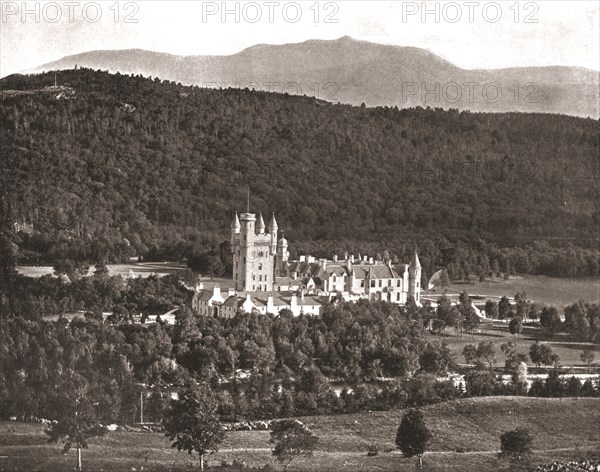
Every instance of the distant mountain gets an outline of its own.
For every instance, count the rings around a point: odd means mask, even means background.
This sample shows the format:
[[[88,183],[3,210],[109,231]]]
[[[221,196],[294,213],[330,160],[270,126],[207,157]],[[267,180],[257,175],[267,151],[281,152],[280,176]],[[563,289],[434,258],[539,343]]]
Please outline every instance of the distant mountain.
[[[460,68],[424,49],[379,44],[355,40],[346,36],[335,41],[311,40],[296,44],[272,45],[256,45],[231,56],[178,56],[142,50],[113,50],[93,51],[66,57],[39,67],[35,71],[70,69],[76,66],[168,79],[187,85],[197,85],[213,87],[246,87],[269,91],[316,96],[330,101],[371,106],[387,105],[401,107],[427,106],[486,112],[505,112],[510,111],[556,113],[595,118],[600,117],[599,72],[578,67],[538,67],[489,70],[468,70]]]

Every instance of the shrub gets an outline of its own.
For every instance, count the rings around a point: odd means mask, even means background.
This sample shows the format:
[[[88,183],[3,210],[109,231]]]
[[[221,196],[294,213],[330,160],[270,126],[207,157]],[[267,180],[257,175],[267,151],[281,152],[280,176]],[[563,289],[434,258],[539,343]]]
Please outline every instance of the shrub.
[[[530,453],[533,445],[533,437],[529,430],[525,428],[517,428],[517,429],[503,433],[500,438],[501,444],[501,451],[502,455],[511,455],[516,456],[520,459],[521,455]]]

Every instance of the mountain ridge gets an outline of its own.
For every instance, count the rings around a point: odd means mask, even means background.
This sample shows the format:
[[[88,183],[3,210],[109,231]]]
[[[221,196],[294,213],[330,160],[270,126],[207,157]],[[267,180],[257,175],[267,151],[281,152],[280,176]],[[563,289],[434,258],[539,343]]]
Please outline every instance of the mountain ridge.
[[[72,68],[76,65],[126,74],[139,74],[179,82],[185,85],[240,87],[251,86],[268,91],[286,91],[293,94],[321,97],[320,93],[326,85],[335,86],[336,94],[324,96],[329,101],[355,105],[412,107],[426,106],[485,112],[505,112],[509,111],[553,113],[596,118],[600,117],[599,72],[581,67],[561,66],[516,67],[493,69],[464,69],[426,49],[413,47],[373,43],[344,36],[336,40],[315,40],[277,45],[257,44],[230,55],[180,55],[136,49],[89,51],[67,56],[35,68],[35,72]]]

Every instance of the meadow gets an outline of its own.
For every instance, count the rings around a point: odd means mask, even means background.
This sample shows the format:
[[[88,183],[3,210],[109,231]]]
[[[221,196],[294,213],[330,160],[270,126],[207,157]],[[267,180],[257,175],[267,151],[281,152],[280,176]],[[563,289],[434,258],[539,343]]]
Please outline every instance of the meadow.
[[[424,407],[427,425],[432,432],[432,439],[425,457],[424,471],[492,472],[528,470],[536,464],[543,464],[558,460],[572,460],[584,458],[600,458],[600,399],[546,399],[515,397],[488,397],[460,400]],[[415,460],[402,457],[394,446],[394,435],[403,413],[396,410],[346,415],[306,417],[299,418],[321,438],[314,456],[295,460],[287,470],[329,472],[352,471],[414,471]],[[181,472],[197,468],[197,458],[171,448],[168,442],[160,433],[140,432],[112,432],[103,438],[92,440],[89,449],[83,451],[84,470],[92,472],[170,471]],[[0,425],[0,466],[2,471],[58,472],[73,470],[75,463],[75,452],[63,455],[60,446],[47,444],[43,425],[3,421]],[[282,469],[272,458],[268,431],[228,432],[219,452],[208,457],[209,470],[239,470],[230,467],[220,468],[222,462],[242,461],[250,468],[260,469],[269,463],[276,470]],[[530,458],[518,461],[498,457],[500,433],[519,426],[529,427],[534,433],[534,452]],[[377,456],[367,457],[368,445],[376,445],[380,451]]]
[[[476,277],[471,277],[469,282],[453,281],[445,288],[437,287],[432,290],[423,291],[422,297],[428,299],[436,299],[444,293],[451,295],[457,295],[465,290],[472,296],[478,295],[487,298],[497,300],[503,296],[513,297],[517,292],[525,292],[530,301],[541,304],[554,305],[560,308],[573,303],[581,299],[591,303],[598,303],[600,298],[600,278],[564,278],[527,275],[529,276],[511,276],[506,281],[502,278],[490,278],[480,283]]]
[[[539,341],[550,345],[553,351],[560,356],[560,365],[566,368],[580,368],[587,367],[580,357],[583,350],[591,350],[595,352],[595,360],[593,366],[600,364],[600,347],[592,343],[574,340],[568,333],[550,333],[538,324],[525,325],[522,333],[516,336],[510,333],[508,323],[484,321],[475,331],[473,335],[464,333],[458,337],[454,329],[448,328],[444,335],[428,334],[431,340],[438,340],[446,342],[457,363],[464,363],[464,358],[462,352],[465,345],[471,344],[475,345],[483,341],[493,343],[496,353],[495,367],[504,367],[505,357],[501,350],[501,344],[513,341],[517,346],[518,352],[525,354],[528,359],[528,366],[533,367],[534,365],[529,358],[529,348],[534,342]]]

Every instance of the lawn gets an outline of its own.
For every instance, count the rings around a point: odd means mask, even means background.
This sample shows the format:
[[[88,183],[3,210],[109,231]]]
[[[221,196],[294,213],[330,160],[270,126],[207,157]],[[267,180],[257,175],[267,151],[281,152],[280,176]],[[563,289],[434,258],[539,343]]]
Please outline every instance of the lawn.
[[[582,299],[588,302],[598,303],[600,298],[600,278],[557,278],[542,276],[511,276],[508,281],[498,278],[489,279],[484,282],[479,282],[476,277],[471,277],[469,283],[453,281],[449,286],[442,289],[437,287],[433,290],[425,290],[421,296],[435,299],[445,292],[449,294],[458,294],[465,290],[471,295],[479,295],[493,299],[497,299],[503,296],[513,297],[517,292],[525,292],[530,300],[537,303],[553,305],[561,308]]]
[[[499,437],[502,432],[520,426],[530,427],[535,435],[534,454],[529,462],[533,464],[586,457],[600,457],[600,399],[544,399],[509,397],[490,397],[477,399],[466,399],[430,406],[424,409],[427,424],[433,434],[423,471],[463,471],[492,472],[520,470],[524,464],[498,458]],[[414,471],[414,460],[402,457],[394,448],[394,434],[402,416],[402,410],[359,414],[299,418],[321,438],[314,457],[295,461],[288,470],[329,472],[350,471]],[[100,439],[93,440],[89,450],[83,452],[84,468],[90,472],[161,471],[184,471],[196,466],[196,458],[170,448],[166,439],[158,433],[113,432]],[[59,446],[47,444],[42,425],[3,421],[0,425],[0,467],[2,471],[36,471],[53,472],[73,470],[76,455],[72,452],[63,456]],[[242,460],[249,466],[258,468],[268,463],[275,465],[270,452],[269,433],[265,431],[228,432],[219,453],[209,457],[209,464],[217,465],[224,461]],[[375,457],[367,457],[366,452],[369,444],[376,444],[381,452]]]
[[[476,345],[483,341],[490,341],[494,344],[496,355],[495,367],[504,367],[505,358],[500,347],[503,343],[511,341],[517,344],[519,351],[527,356],[529,367],[535,366],[530,360],[528,355],[531,344],[537,341],[544,342],[550,345],[555,353],[560,356],[560,364],[564,367],[582,367],[587,366],[581,360],[580,355],[584,349],[591,349],[596,352],[595,365],[600,364],[600,347],[591,343],[575,341],[567,333],[560,333],[552,334],[538,325],[534,326],[524,326],[523,333],[517,336],[510,334],[507,322],[482,322],[473,336],[463,333],[461,337],[457,337],[454,329],[448,328],[445,335],[437,336],[430,333],[429,338],[433,340],[437,339],[446,342],[457,363],[464,363],[462,352],[465,345],[470,344]]]

